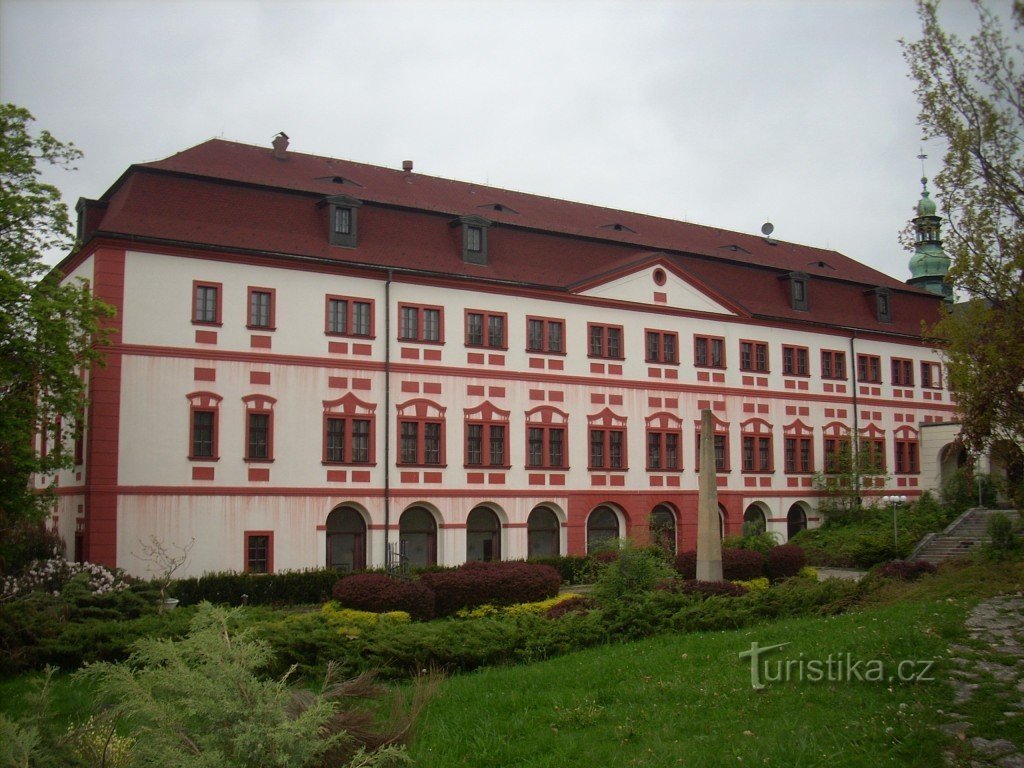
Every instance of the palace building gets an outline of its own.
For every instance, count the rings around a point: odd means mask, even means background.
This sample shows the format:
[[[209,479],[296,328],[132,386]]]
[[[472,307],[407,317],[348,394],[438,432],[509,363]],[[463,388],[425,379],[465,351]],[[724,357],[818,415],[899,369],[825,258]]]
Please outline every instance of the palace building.
[[[861,495],[919,494],[940,484],[940,448],[923,445],[924,427],[955,421],[938,354],[920,334],[943,311],[943,265],[934,204],[920,206],[913,278],[905,284],[836,252],[751,235],[418,174],[410,161],[396,170],[290,151],[282,133],[272,149],[213,139],[163,160],[131,166],[101,198],[78,202],[80,248],[59,265],[67,280],[84,279],[117,310],[105,366],[90,372],[90,402],[72,470],[60,473],[55,525],[76,557],[146,573],[141,546],[155,537],[169,547],[192,545],[187,572],[412,565],[583,553],[608,537],[657,540],[682,551],[695,547],[700,411],[712,409],[722,532],[740,533],[745,522],[787,536],[820,520],[815,473],[834,471],[845,449],[882,474],[862,477]]]

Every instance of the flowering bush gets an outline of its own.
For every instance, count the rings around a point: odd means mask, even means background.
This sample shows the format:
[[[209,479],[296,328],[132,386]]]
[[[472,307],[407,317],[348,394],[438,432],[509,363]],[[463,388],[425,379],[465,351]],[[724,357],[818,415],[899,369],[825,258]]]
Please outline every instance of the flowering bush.
[[[0,585],[0,600],[4,601],[24,596],[32,592],[45,592],[58,597],[72,580],[82,576],[75,582],[84,584],[93,596],[99,596],[124,590],[129,587],[128,577],[119,569],[111,570],[99,564],[70,562],[62,558],[55,558],[47,560],[34,560],[21,575],[5,577]]]

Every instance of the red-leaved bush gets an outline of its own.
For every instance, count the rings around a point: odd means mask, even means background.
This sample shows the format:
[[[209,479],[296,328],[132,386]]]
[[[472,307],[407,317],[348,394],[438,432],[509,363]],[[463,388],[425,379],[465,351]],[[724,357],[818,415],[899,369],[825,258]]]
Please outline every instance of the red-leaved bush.
[[[393,611],[405,611],[413,618],[419,620],[429,620],[435,616],[435,596],[431,589],[420,581],[404,580],[377,573],[361,573],[348,576],[338,581],[334,586],[332,592],[335,599],[344,607],[373,612],[382,613]]]
[[[576,596],[560,602],[548,609],[545,615],[547,619],[558,619],[570,613],[585,613],[591,609],[596,605],[592,599],[581,596]]]
[[[913,581],[923,575],[936,573],[938,569],[932,564],[925,561],[916,561],[910,562],[899,560],[894,560],[878,567],[874,572],[879,576],[908,581]]]
[[[769,579],[776,581],[795,576],[807,563],[806,557],[802,548],[796,545],[787,544],[771,547],[765,556],[765,572]]]
[[[504,605],[545,600],[557,595],[562,579],[557,570],[547,565],[525,562],[511,561],[507,562],[470,562],[453,571],[422,574],[421,581],[435,593],[435,609],[438,616],[450,615],[463,608],[470,608],[485,604]]]
[[[723,548],[722,555],[723,579],[728,580],[750,580],[764,575],[764,558],[760,553],[752,550]],[[683,579],[696,579],[696,551],[687,551],[678,554],[675,561],[675,569]]]
[[[728,581],[701,581],[693,579],[682,580],[678,579],[667,579],[660,582],[655,586],[656,590],[667,591],[676,594],[694,594],[707,596],[716,595],[735,597],[741,596],[747,593],[747,588]]]

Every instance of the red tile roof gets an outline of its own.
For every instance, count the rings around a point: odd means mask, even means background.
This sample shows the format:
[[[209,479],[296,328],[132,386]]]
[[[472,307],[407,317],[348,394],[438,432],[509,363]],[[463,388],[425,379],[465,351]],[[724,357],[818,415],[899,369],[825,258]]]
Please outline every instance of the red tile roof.
[[[272,149],[213,139],[160,161],[134,166],[102,198],[109,203],[97,230],[115,235],[269,252],[536,285],[561,290],[638,261],[652,251],[664,252],[669,263],[755,315],[919,334],[921,319],[934,320],[939,304],[937,298],[835,252],[698,225],[336,159],[291,152],[282,160],[274,157]],[[321,198],[342,193],[362,200],[357,249],[330,246],[327,239],[327,209],[316,204]],[[462,262],[459,228],[447,226],[452,219],[474,213],[495,222],[489,232],[489,264],[482,267]],[[798,270],[811,275],[811,312],[792,311],[781,274]],[[878,324],[865,290],[878,285],[900,292],[892,324]]]

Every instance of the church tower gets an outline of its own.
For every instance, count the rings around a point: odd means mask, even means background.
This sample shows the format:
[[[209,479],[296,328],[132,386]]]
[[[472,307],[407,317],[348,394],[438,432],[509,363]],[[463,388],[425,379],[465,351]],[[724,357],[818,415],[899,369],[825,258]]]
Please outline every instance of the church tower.
[[[922,177],[922,192],[916,208],[917,216],[913,219],[916,239],[915,252],[909,263],[911,278],[906,282],[942,296],[948,301],[952,302],[952,287],[944,281],[950,265],[950,258],[944,253],[940,236],[941,219],[937,214],[937,206],[931,198],[927,186],[927,178]]]

